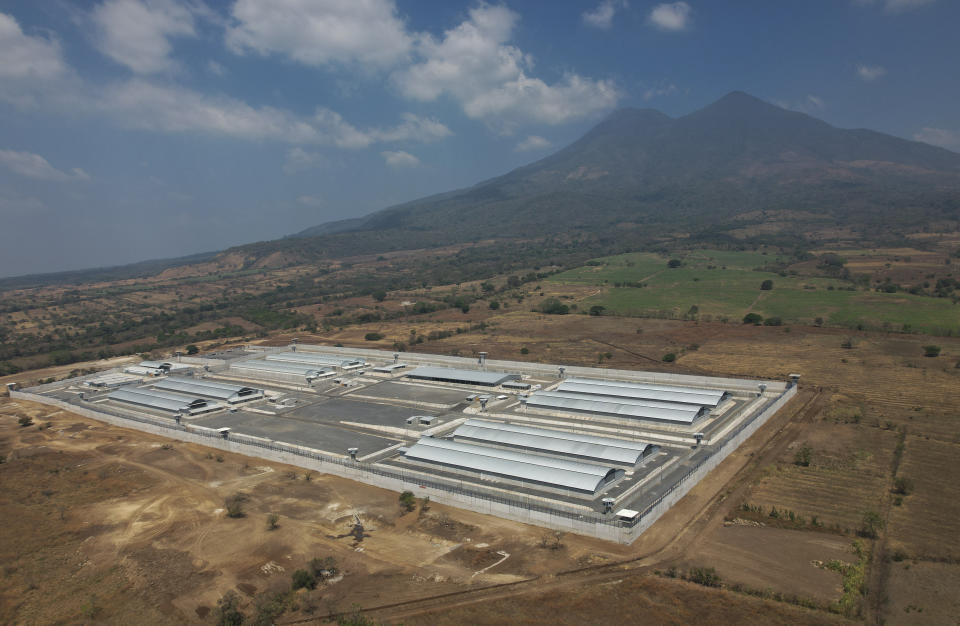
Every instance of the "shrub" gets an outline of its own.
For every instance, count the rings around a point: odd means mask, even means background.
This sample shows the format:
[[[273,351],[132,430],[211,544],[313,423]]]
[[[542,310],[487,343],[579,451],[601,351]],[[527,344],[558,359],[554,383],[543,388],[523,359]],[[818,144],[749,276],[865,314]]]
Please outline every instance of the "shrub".
[[[400,494],[399,499],[400,505],[408,512],[413,511],[416,507],[416,499],[413,493],[409,491],[405,491]]]
[[[762,290],[772,290],[773,288],[773,281],[769,279],[762,281],[760,288]]]
[[[386,291],[382,290],[376,290],[372,295],[374,300],[378,302],[382,302],[386,299],[387,295]]]
[[[678,259],[670,259],[666,265],[670,268],[677,268],[681,266],[682,265],[682,261]]]
[[[555,298],[548,298],[541,304],[540,309],[541,313],[550,314],[563,315],[569,313],[569,307]]]
[[[662,359],[664,362],[671,363],[675,361],[676,359],[676,354],[674,353],[668,353],[664,355],[663,355]]]
[[[810,465],[812,458],[812,448],[806,443],[799,448],[795,454],[794,461],[795,465],[806,467]]]
[[[233,590],[228,590],[217,602],[217,608],[215,612],[215,623],[219,626],[240,626],[244,620],[244,614],[238,609],[239,597]]]
[[[744,316],[743,321],[744,324],[752,324],[757,325],[762,324],[763,318],[760,314],[754,313],[749,313]]]
[[[927,345],[923,346],[924,356],[929,357],[938,357],[941,351],[941,347],[936,345]]]
[[[781,326],[783,322],[780,317],[771,317],[764,320],[763,324],[767,326]]]
[[[894,493],[904,495],[908,495],[913,491],[914,485],[913,480],[907,477],[899,476],[894,479]]]
[[[22,427],[27,427],[33,425],[33,421],[31,417],[26,415],[23,415],[18,418],[18,424]]]
[[[311,589],[316,588],[317,582],[315,575],[310,571],[302,569],[297,569],[292,575],[292,588],[294,591],[302,588]]]
[[[491,300],[488,305],[490,310],[498,310],[500,307],[500,302],[496,300]]]
[[[525,347],[522,347],[520,351],[521,354],[525,355],[529,354],[529,349]]]
[[[873,511],[868,511],[864,513],[858,533],[860,536],[868,538],[876,538],[879,532],[883,527],[884,524],[882,519],[879,514]]]
[[[199,348],[195,345],[191,344],[187,346],[186,347],[186,351],[187,355],[195,355],[195,354],[199,353]]]
[[[603,316],[605,309],[605,307],[601,305],[593,305],[589,310],[589,315],[594,316]]]
[[[267,530],[274,530],[278,527],[278,523],[280,518],[279,514],[274,513],[270,513],[267,517]]]
[[[247,499],[244,494],[237,493],[229,497],[225,500],[225,507],[229,518],[241,518],[245,516],[243,509],[243,504]]]
[[[370,341],[377,341],[382,339],[383,335],[378,332],[370,332],[365,334],[365,340]]]
[[[720,577],[714,568],[697,567],[690,570],[688,578],[691,582],[705,586],[712,587],[720,587]]]

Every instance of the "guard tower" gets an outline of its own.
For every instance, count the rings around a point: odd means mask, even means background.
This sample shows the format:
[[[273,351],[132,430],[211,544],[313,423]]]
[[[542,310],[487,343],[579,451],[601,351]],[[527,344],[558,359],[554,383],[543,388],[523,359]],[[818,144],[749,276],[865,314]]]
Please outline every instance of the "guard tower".
[[[758,397],[762,397],[767,387],[766,383],[762,383],[758,384],[759,394],[758,392]]]
[[[700,447],[705,436],[705,433],[701,432],[698,432],[693,435],[696,441],[696,447],[698,448]]]
[[[357,459],[358,448],[356,447],[352,447],[347,450],[349,455],[351,459],[352,460],[356,461]]]
[[[482,351],[478,353],[478,364],[482,370],[485,366],[485,365],[488,354],[487,352]]]
[[[603,514],[613,513],[613,507],[615,503],[615,499],[611,497],[606,497],[602,499],[603,507]]]
[[[298,342],[298,338],[294,337],[291,341],[291,345],[290,347],[292,352],[296,352],[297,342]]]
[[[558,368],[559,374],[559,378],[562,379],[564,378],[566,368],[562,366]]]
[[[799,374],[790,374],[789,376],[790,380],[788,384],[788,387],[798,386],[801,375]]]

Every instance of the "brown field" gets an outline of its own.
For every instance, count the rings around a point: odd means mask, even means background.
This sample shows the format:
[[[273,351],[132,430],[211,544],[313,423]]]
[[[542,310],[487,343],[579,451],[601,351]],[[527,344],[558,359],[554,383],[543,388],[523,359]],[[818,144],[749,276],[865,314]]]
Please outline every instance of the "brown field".
[[[906,446],[898,475],[910,479],[914,484],[913,491],[903,497],[902,505],[891,507],[890,521],[891,550],[902,550],[912,559],[934,560],[945,559],[960,564],[960,445],[917,436],[908,436],[905,442]]]
[[[893,625],[921,625],[956,624],[960,610],[960,594],[956,593],[960,586],[960,565],[953,564],[906,561],[892,564],[888,586],[888,593],[885,615],[887,623]]]

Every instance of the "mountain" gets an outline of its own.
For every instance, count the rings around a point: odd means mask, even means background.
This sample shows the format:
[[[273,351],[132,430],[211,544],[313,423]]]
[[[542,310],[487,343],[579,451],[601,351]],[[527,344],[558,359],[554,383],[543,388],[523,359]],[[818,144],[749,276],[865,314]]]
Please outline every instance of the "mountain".
[[[445,193],[391,207],[345,225],[313,227],[296,235],[306,237],[330,233],[393,233],[402,238],[429,233],[440,243],[501,236],[529,237],[575,229],[601,231],[627,224],[682,224],[694,229],[723,222],[736,215],[759,210],[809,211],[854,226],[883,224],[885,220],[921,222],[942,217],[956,218],[960,194],[960,153],[864,129],[839,129],[803,113],[782,109],[742,92],[733,92],[701,110],[676,119],[651,109],[625,109],[613,113],[576,142],[546,158],[469,188]]]

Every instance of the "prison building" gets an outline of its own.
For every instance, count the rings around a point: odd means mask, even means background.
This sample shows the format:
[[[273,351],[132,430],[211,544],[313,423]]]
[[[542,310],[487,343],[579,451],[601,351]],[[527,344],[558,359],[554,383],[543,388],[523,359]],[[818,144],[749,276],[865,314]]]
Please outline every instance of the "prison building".
[[[230,364],[230,373],[244,377],[300,384],[309,383],[318,379],[329,378],[336,375],[336,371],[329,368],[320,368],[301,364],[259,360],[249,360]]]
[[[216,399],[231,404],[235,404],[263,398],[264,394],[263,390],[252,387],[236,385],[200,379],[170,377],[155,383],[151,388]]]
[[[114,388],[126,385],[139,383],[143,381],[142,376],[133,375],[128,373],[108,373],[85,381],[84,385],[98,389]]]
[[[519,379],[520,374],[510,374],[499,372],[492,372],[428,366],[420,366],[403,375],[407,378],[476,386],[494,387],[508,381]]]
[[[165,362],[148,360],[139,363],[139,367],[160,370],[164,372],[168,372],[173,368],[173,364],[169,362]]]
[[[122,388],[111,392],[106,396],[111,400],[139,406],[165,413],[195,415],[210,412],[223,408],[221,404],[193,396],[186,396],[173,393],[145,388]]]
[[[686,404],[645,401],[638,401],[625,398],[612,398],[608,396],[595,396],[562,392],[538,391],[529,395],[524,402],[528,408],[553,413],[574,413],[656,421],[684,425],[692,424],[707,412],[706,407]]]
[[[160,376],[165,375],[168,371],[158,368],[146,367],[139,365],[132,365],[124,368],[124,372],[128,374],[140,376]]]
[[[531,384],[523,382],[519,380],[515,380],[513,381],[509,381],[502,383],[501,388],[509,390],[518,390],[522,391],[531,389]]]
[[[320,369],[339,369],[345,371],[349,371],[359,369],[365,366],[366,362],[361,359],[330,356],[300,352],[283,352],[276,354],[271,354],[265,357],[265,361],[286,362],[300,364],[309,366]]]
[[[623,476],[623,469],[557,458],[430,437],[423,437],[415,444],[405,450],[405,459],[412,462],[468,474],[484,481],[524,486],[541,490],[590,497],[594,497],[603,489]]]
[[[559,430],[474,419],[469,419],[451,434],[456,442],[478,443],[497,447],[530,451],[537,453],[560,455],[587,461],[634,467],[658,451],[660,447],[649,443]]]
[[[642,383],[635,383],[623,381],[612,381],[592,379],[571,378],[566,380],[559,385],[557,390],[578,393],[620,397],[628,398],[672,402],[705,406],[712,408],[716,407],[730,394],[723,390]]]

